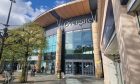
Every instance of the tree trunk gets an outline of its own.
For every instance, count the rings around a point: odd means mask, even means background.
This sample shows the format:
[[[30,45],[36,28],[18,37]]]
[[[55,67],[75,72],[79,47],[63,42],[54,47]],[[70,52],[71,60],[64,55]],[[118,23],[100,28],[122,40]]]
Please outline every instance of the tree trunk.
[[[6,38],[2,38],[2,42],[0,50],[0,73],[1,75],[4,69],[4,66],[3,62],[4,60],[2,58],[3,51],[5,39]]]
[[[4,63],[2,59],[0,61],[0,74],[2,74],[4,70]]]
[[[26,83],[27,81],[28,73],[27,75],[28,71],[27,67],[28,69],[27,64],[28,66],[27,57],[29,56],[26,56],[26,58],[24,60],[22,68],[22,72],[20,80],[21,83]]]
[[[0,55],[0,62],[2,59],[3,50],[4,46],[5,38],[2,38],[1,44]]]

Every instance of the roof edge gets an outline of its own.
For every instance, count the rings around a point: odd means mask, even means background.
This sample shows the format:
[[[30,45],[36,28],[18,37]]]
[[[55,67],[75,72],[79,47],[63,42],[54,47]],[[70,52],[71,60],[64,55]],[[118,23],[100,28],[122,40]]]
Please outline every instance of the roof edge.
[[[63,4],[60,5],[55,7],[52,9],[46,11],[37,16],[33,21],[34,22],[39,18],[47,13],[51,13],[50,12],[62,7],[66,6],[70,4],[76,3],[84,0],[75,0],[77,1],[73,1]],[[57,19],[57,18],[56,17],[56,19]]]

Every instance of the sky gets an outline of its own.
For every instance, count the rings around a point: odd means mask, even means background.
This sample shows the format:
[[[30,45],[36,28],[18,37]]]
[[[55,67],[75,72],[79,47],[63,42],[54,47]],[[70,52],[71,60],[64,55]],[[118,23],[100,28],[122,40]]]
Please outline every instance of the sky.
[[[25,23],[32,21],[39,15],[44,12],[57,6],[67,2],[72,0],[16,0],[16,3],[13,3],[11,14],[9,24],[9,25],[13,26],[11,25],[23,25]],[[4,27],[1,23],[5,24],[7,19],[8,14],[10,6],[10,0],[0,0],[0,29],[3,29]]]

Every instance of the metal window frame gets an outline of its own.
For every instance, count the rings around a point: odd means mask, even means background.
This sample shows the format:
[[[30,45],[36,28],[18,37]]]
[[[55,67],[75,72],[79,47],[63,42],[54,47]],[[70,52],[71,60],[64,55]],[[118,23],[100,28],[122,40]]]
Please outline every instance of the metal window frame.
[[[138,31],[139,36],[140,34],[140,12],[136,11],[135,14],[136,12],[137,21]]]

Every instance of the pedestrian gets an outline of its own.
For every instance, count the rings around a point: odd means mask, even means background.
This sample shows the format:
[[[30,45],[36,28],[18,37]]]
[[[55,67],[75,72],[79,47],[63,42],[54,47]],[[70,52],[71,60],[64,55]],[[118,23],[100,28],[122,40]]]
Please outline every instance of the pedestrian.
[[[63,78],[65,78],[65,76],[64,72],[61,72],[62,79]]]
[[[45,68],[44,67],[43,65],[41,68],[41,72],[43,73]]]
[[[48,69],[48,68],[46,66],[45,71],[46,74]]]
[[[8,83],[9,84],[12,78],[12,76],[9,71],[4,70],[6,71],[4,71],[5,77],[5,83]]]
[[[36,68],[34,65],[31,71],[31,76],[35,76]]]

